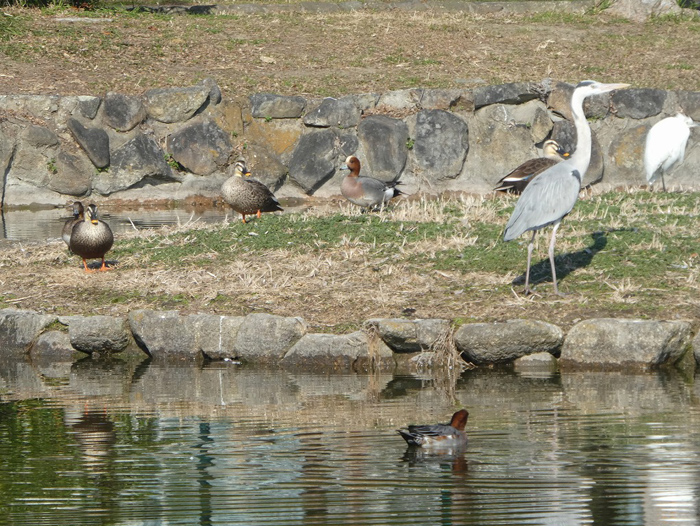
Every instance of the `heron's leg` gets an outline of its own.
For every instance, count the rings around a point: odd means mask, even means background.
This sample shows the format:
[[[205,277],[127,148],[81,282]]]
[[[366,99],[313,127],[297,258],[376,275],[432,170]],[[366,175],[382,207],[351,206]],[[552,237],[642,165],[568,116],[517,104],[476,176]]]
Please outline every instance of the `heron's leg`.
[[[527,266],[525,284],[525,289],[524,291],[525,295],[531,294],[531,291],[529,287],[529,283],[531,260],[531,256],[534,244],[534,240],[536,232],[536,230],[533,230],[531,239],[528,246]]]
[[[666,192],[666,188],[665,183],[664,173],[663,172],[661,177],[662,181],[662,186],[664,193]]]
[[[554,224],[550,243],[549,248],[549,256],[554,287],[555,294],[559,294],[558,290],[554,257],[554,249],[556,234],[558,228],[560,224],[560,221]]]

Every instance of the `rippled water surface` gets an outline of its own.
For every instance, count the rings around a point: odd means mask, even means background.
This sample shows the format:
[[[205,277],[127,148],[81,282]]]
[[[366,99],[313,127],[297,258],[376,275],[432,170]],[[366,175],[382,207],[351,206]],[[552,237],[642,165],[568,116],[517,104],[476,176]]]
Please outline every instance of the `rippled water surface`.
[[[74,364],[4,363],[0,368],[0,523],[15,525],[95,524],[306,525],[310,524],[539,525],[632,525],[699,524],[700,440],[697,390],[691,380],[676,374],[577,373],[552,375],[470,370],[455,381],[427,376],[313,374],[249,369],[233,365],[167,367],[144,363],[84,361]],[[468,448],[460,453],[437,455],[408,448],[394,429],[407,424],[445,421],[460,406],[470,409]]]

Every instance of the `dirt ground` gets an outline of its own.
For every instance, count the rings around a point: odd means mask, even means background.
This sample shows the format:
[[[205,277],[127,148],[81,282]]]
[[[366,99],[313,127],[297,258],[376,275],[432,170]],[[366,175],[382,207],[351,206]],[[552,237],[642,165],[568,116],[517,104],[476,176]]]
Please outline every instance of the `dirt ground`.
[[[700,90],[700,20],[670,19],[638,24],[598,14],[547,13],[479,15],[456,13],[368,10],[339,14],[289,12],[219,16],[139,15],[110,11],[86,12],[3,8],[0,14],[0,94],[100,95],[107,91],[138,94],[152,87],[187,86],[212,76],[227,97],[243,97],[259,91],[318,97],[416,87],[462,88],[495,83],[552,79],[573,82],[588,78],[665,89]],[[373,317],[407,316],[499,320],[520,317],[542,319],[568,326],[587,317],[647,315],[648,311],[624,297],[627,291],[609,291],[622,299],[593,298],[580,291],[562,298],[547,296],[524,298],[508,285],[522,268],[508,276],[458,272],[428,272],[386,262],[351,244],[307,258],[290,258],[287,253],[240,254],[236,261],[219,264],[213,252],[211,264],[179,269],[157,264],[144,268],[137,255],[121,257],[118,270],[87,276],[61,243],[7,247],[0,261],[0,306],[36,309],[44,312],[123,315],[136,308],[178,309],[184,312],[215,312],[238,315],[259,311],[304,317],[313,326],[339,331]],[[676,301],[664,314],[670,318],[687,316],[687,302]],[[99,21],[80,20],[87,15]]]
[[[208,76],[217,80],[226,97],[245,96],[259,91],[294,95],[327,96],[415,87],[464,88],[478,85],[552,78],[575,83],[588,78],[606,82],[625,82],[636,86],[700,91],[700,18],[656,20],[641,25],[601,13],[575,14],[564,12],[477,15],[455,12],[395,10],[367,10],[332,14],[292,11],[274,13],[213,16],[137,14],[108,10],[90,12],[4,8],[0,20],[0,93],[33,93],[71,95],[99,95],[107,91],[138,94],[152,87],[188,86]]]

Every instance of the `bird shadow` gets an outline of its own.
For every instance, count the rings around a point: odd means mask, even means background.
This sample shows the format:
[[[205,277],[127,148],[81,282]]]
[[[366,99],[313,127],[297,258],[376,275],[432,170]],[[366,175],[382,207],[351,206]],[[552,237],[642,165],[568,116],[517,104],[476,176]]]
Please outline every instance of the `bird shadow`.
[[[590,264],[597,253],[605,248],[607,244],[607,235],[612,232],[630,230],[632,229],[608,229],[610,230],[592,232],[591,236],[593,240],[592,244],[578,251],[570,253],[555,255],[555,264],[558,282],[562,280],[572,272],[580,268],[584,268]],[[530,281],[531,285],[546,282],[552,282],[552,277],[549,259],[546,258],[531,266],[530,277]],[[525,284],[525,272],[512,281],[513,285]]]

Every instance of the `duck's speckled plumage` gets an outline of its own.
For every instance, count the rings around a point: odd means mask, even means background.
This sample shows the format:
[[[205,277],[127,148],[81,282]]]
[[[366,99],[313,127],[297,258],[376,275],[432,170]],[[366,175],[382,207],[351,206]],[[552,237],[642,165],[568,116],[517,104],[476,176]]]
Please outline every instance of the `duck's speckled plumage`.
[[[548,168],[558,163],[568,155],[556,141],[550,139],[546,141],[543,146],[543,157],[536,158],[526,161],[498,181],[494,191],[509,192],[509,193],[520,194],[531,181],[538,175]]]
[[[62,231],[62,238],[66,245],[70,247],[70,240],[73,227],[78,223],[84,220],[84,207],[80,201],[75,201],[73,204],[72,211],[73,217],[67,220],[64,225]]]
[[[341,184],[341,194],[350,202],[364,208],[372,208],[381,207],[392,199],[403,193],[396,186],[401,183],[399,181],[391,182],[384,182],[369,176],[360,176],[361,164],[358,158],[354,156],[348,156],[345,162],[345,166],[340,169],[347,169],[351,171],[343,180]]]
[[[236,162],[234,169],[233,176],[226,180],[222,186],[221,190],[223,198],[234,210],[242,215],[242,219],[245,224],[246,221],[245,216],[251,214],[256,214],[259,218],[262,212],[271,212],[283,210],[273,193],[262,183],[254,179],[244,179],[251,174],[247,169],[245,161],[241,159]]]
[[[410,425],[405,429],[400,429],[396,431],[405,439],[408,445],[426,448],[453,448],[466,445],[467,441],[467,436],[464,430],[469,414],[466,409],[461,409],[453,414],[450,424],[418,425]]]
[[[85,211],[84,220],[77,223],[73,228],[71,233],[69,246],[71,251],[82,258],[84,266],[86,271],[90,272],[86,260],[89,259],[101,259],[102,263],[100,270],[104,271],[108,269],[105,263],[105,255],[111,248],[113,244],[113,234],[109,226],[105,222],[98,219],[96,205],[90,204]]]

